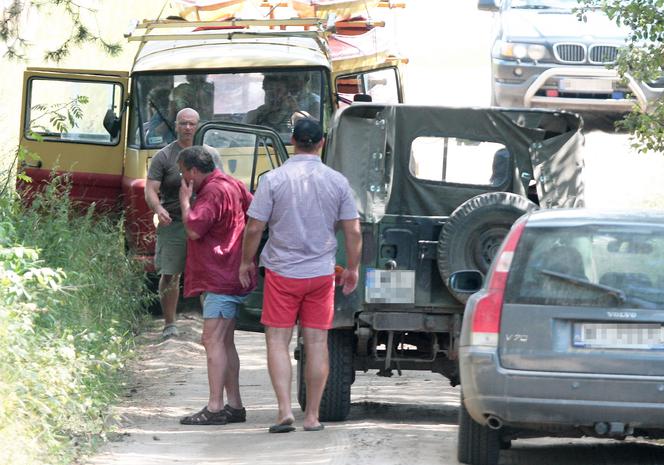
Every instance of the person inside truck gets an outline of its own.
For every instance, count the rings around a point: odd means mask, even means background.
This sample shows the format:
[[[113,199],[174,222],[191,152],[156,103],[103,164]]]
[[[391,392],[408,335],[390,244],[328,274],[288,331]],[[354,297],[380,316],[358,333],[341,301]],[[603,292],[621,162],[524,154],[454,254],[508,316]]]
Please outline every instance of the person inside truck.
[[[199,113],[202,122],[210,121],[213,117],[214,87],[213,83],[207,81],[207,75],[203,74],[190,74],[185,76],[188,82],[180,85],[189,87],[189,93],[192,99],[189,106],[193,108],[196,108]]]
[[[290,131],[291,121],[291,116],[299,110],[298,105],[294,97],[289,94],[287,78],[277,75],[266,75],[263,80],[262,86],[265,94],[264,103],[257,108],[248,112],[245,118],[245,122],[250,124],[263,125],[270,127],[280,133],[285,133]]]
[[[173,122],[169,120],[169,101],[170,89],[165,87],[156,87],[150,91],[147,98],[149,111],[149,121],[144,124],[146,139],[150,145],[159,144],[168,139],[174,132]]]
[[[305,72],[299,72],[295,73],[291,73],[288,77],[288,93],[293,96],[297,104],[297,110],[307,115],[319,120],[321,99],[319,95],[310,89],[310,74]]]
[[[163,338],[178,336],[176,324],[176,311],[179,294],[179,286],[180,276],[184,270],[186,253],[186,234],[182,221],[179,194],[181,183],[181,175],[177,161],[179,153],[184,149],[193,145],[193,140],[199,121],[199,115],[194,109],[184,108],[177,112],[175,130],[178,138],[163,148],[150,160],[145,188],[145,199],[148,206],[154,213],[157,219],[155,262],[155,268],[160,276],[159,285],[159,296],[165,325],[162,334]]]

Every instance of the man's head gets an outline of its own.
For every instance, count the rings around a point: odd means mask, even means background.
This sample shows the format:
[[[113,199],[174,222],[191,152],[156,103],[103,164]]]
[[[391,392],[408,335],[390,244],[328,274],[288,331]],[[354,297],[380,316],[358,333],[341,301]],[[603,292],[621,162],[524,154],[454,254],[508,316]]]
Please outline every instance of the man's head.
[[[184,147],[188,147],[192,145],[194,136],[200,119],[198,112],[190,108],[184,108],[177,113],[176,118],[176,131],[179,144]]]
[[[273,75],[267,75],[264,79],[262,85],[265,95],[264,103],[270,106],[275,106],[280,105],[288,94],[288,84],[281,76]]]
[[[182,150],[178,156],[178,164],[184,180],[188,183],[193,181],[194,191],[198,191],[202,182],[215,168],[214,160],[209,150],[202,146],[192,146]]]
[[[320,123],[315,119],[307,117],[299,119],[294,123],[291,141],[295,146],[297,152],[312,153],[319,154],[323,144],[323,132]]]

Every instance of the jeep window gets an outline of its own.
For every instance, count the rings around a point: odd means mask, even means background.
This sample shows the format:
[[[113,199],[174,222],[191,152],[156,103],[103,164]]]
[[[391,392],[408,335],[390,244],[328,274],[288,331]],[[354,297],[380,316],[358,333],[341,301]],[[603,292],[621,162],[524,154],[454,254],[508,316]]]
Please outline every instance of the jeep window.
[[[209,121],[234,122],[268,126],[280,134],[284,143],[290,143],[291,118],[294,114],[309,115],[318,119],[325,114],[322,104],[329,104],[324,97],[324,78],[321,69],[272,72],[203,73],[179,74],[140,74],[135,79],[136,118],[140,121],[143,148],[157,148],[175,140],[174,123],[177,112],[183,108],[190,107],[198,111],[202,123]]]
[[[336,88],[339,99],[339,105],[341,109],[346,106],[356,99],[356,95],[362,95],[366,101],[371,101],[377,103],[381,103],[390,104],[399,103],[399,95],[397,73],[396,68],[387,68],[385,69],[375,70],[360,74],[340,76],[336,81]]]
[[[664,304],[664,271],[661,264],[664,259],[664,229],[647,226],[625,227],[596,225],[592,226],[556,228],[526,228],[513,261],[507,288],[506,302],[512,303],[554,305],[607,306],[631,305],[643,308]],[[624,299],[616,299],[615,295],[623,295]]]
[[[26,112],[25,137],[32,140],[39,138],[46,140],[88,143],[104,145],[114,145],[118,143],[119,133],[112,137],[104,126],[104,117],[109,109],[118,114],[121,105],[122,89],[120,85],[115,83],[78,80],[66,80],[33,78],[28,82],[29,105]]]
[[[410,173],[418,179],[449,183],[498,187],[505,185],[510,178],[510,154],[502,144],[491,142],[481,142],[450,137],[418,137],[412,143],[409,163]]]

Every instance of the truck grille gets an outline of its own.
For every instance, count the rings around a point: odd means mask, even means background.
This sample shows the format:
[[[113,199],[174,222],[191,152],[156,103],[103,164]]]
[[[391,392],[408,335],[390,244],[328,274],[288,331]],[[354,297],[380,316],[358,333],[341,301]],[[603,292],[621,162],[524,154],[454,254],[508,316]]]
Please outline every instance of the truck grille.
[[[560,61],[566,63],[583,63],[586,58],[586,50],[585,46],[581,44],[569,43],[559,43],[554,46],[554,50],[556,58]]]
[[[589,59],[590,63],[595,64],[610,64],[615,62],[617,58],[618,50],[616,46],[606,45],[594,45],[589,48]]]

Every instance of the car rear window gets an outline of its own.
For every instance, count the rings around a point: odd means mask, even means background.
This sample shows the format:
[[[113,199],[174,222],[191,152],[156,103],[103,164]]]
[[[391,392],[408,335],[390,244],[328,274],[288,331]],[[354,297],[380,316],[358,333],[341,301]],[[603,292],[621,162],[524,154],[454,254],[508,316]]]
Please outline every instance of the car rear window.
[[[664,303],[664,228],[650,225],[631,225],[599,225],[572,227],[530,227],[525,230],[514,257],[506,291],[505,302],[518,303],[554,305],[601,306],[628,306],[640,308],[661,308]]]

